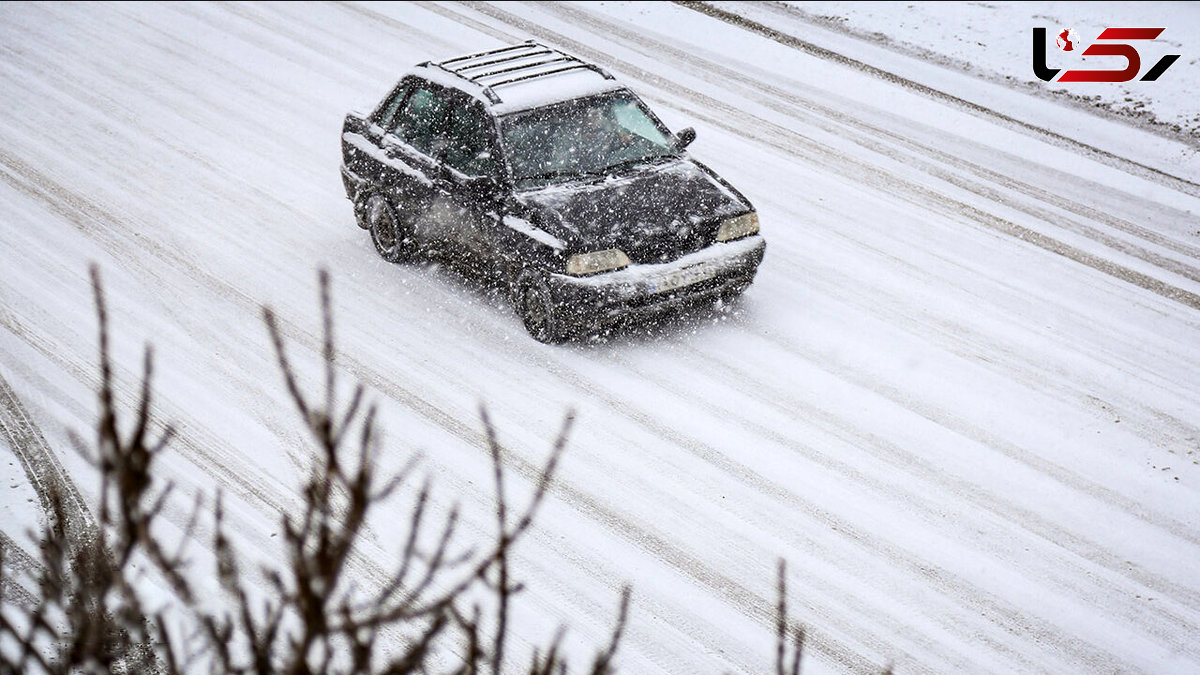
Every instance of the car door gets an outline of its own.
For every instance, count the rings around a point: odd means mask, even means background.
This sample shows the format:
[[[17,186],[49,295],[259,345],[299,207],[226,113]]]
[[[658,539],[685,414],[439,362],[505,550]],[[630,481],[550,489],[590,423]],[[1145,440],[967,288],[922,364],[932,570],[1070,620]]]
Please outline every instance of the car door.
[[[434,157],[439,151],[443,141],[449,95],[446,89],[417,78],[406,93],[389,128],[382,134],[380,147],[383,158],[380,184],[396,210],[397,217],[411,223],[419,248],[433,254],[437,254],[446,238],[439,225],[439,220],[429,216],[437,190],[435,183],[438,177],[438,164]]]
[[[352,114],[348,116],[348,122],[343,134],[344,161],[347,168],[359,179],[370,185],[379,186],[383,179],[384,163],[388,161],[382,150],[383,139],[387,129],[391,127],[412,85],[412,78],[406,78],[387,96],[371,114],[357,122]]]
[[[479,102],[463,94],[449,98],[441,139],[435,150],[438,172],[434,180],[434,192],[427,219],[437,222],[432,226],[445,240],[443,246],[468,263],[480,274],[490,274],[500,258],[499,244],[495,237],[500,220],[500,210],[495,201],[500,178],[496,129],[491,117]]]

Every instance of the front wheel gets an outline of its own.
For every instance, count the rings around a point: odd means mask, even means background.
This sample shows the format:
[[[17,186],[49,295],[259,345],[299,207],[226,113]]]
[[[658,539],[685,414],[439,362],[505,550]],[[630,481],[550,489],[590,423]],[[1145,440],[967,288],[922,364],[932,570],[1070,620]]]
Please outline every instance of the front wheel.
[[[530,335],[540,342],[551,344],[560,343],[566,338],[559,314],[556,310],[550,290],[543,277],[537,273],[526,270],[518,279],[515,302],[517,311]]]
[[[740,284],[724,290],[719,294],[715,304],[720,307],[726,308],[739,302],[743,294],[748,288],[750,284]]]

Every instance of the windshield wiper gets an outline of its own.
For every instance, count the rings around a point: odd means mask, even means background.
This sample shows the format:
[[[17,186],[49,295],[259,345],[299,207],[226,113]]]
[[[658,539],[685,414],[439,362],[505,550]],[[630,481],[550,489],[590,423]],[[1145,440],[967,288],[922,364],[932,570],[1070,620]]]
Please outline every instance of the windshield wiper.
[[[649,164],[676,157],[670,154],[659,155],[629,159],[598,169],[558,169],[546,172],[524,176],[522,176],[517,180],[532,180],[556,178],[575,178],[606,177],[615,171],[631,167],[640,164]]]
[[[535,174],[520,176],[517,180],[533,180],[554,178],[581,177],[591,175],[587,172],[583,172],[576,170],[557,169],[551,171]]]
[[[657,163],[662,160],[674,157],[671,153],[662,155],[650,156],[625,160],[609,166],[596,173],[607,174],[617,170],[629,168],[641,164],[650,164]]]
[[[609,169],[593,170],[584,170],[580,169],[564,170],[561,169],[552,171],[520,177],[518,180],[533,180],[555,178],[584,178],[606,176]]]

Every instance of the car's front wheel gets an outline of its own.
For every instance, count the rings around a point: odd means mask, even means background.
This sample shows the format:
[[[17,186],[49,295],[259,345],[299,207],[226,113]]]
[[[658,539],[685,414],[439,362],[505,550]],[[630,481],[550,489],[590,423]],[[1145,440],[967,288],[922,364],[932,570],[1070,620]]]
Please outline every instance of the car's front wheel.
[[[749,287],[750,283],[744,283],[725,289],[718,295],[717,302],[720,306],[727,307],[736,303],[740,300],[743,294]]]
[[[566,337],[561,320],[560,313],[556,311],[550,290],[543,276],[527,269],[518,279],[515,302],[517,310],[529,334],[540,342],[551,344],[562,342]]]
[[[399,218],[383,196],[375,195],[368,201],[366,210],[371,238],[376,250],[384,260],[394,263],[403,261],[412,257],[415,251],[414,240],[408,220]]]

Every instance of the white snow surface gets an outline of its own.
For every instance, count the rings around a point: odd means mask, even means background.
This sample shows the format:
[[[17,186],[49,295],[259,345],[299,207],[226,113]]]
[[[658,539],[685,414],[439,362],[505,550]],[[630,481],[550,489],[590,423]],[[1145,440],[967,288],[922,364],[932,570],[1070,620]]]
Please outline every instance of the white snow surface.
[[[916,56],[930,63],[968,72],[973,76],[1024,88],[1031,92],[1050,92],[1088,99],[1087,103],[1142,121],[1152,121],[1200,139],[1200,81],[1196,74],[1200,61],[1193,37],[1200,33],[1200,4],[1193,2],[1156,3],[1122,2],[1010,2],[912,3],[900,8],[885,2],[790,2],[752,11],[789,12],[787,7],[811,24],[822,24],[863,40]],[[1127,61],[1117,56],[1082,56],[1082,52],[1108,27],[1153,27],[1166,29],[1156,40],[1127,42],[1138,50],[1141,62],[1140,78],[1166,54],[1181,56],[1155,81],[1143,82],[1138,79],[1123,83],[1044,83],[1033,74],[1030,40],[1032,27],[1045,27],[1048,38],[1047,67],[1063,69],[1124,69]],[[1069,52],[1058,47],[1052,39],[1064,30],[1070,30],[1079,40]]]
[[[1200,671],[1200,182],[1194,135],[1171,136],[952,66],[1008,50],[1027,61],[1032,5],[884,5],[799,9],[888,35],[890,44],[819,27],[783,6],[733,5],[757,21],[853,60],[830,58],[672,4],[158,4],[1,4],[0,16],[0,369],[86,496],[95,499],[95,472],[67,441],[68,429],[87,437],[96,415],[97,337],[87,264],[99,264],[108,294],[122,403],[132,405],[143,342],[155,345],[155,412],[179,431],[162,474],[180,494],[166,524],[183,528],[192,493],[222,491],[240,550],[265,557],[278,552],[280,514],[294,508],[309,449],[276,368],[259,308],[274,307],[311,387],[319,385],[316,269],[331,270],[342,380],[364,382],[387,434],[381,472],[422,451],[440,508],[462,504],[465,545],[492,532],[490,477],[477,410],[484,403],[511,458],[513,494],[525,494],[568,409],[578,416],[555,488],[513,564],[528,588],[516,600],[514,669],[561,624],[576,664],[607,639],[622,585],[633,586],[633,609],[618,661],[623,673],[760,673],[772,669],[775,564],[788,560],[789,608],[808,631],[805,672],[1085,672],[1183,673]],[[532,37],[603,65],[650,103],[673,130],[694,125],[699,138],[688,150],[739,188],[757,207],[768,247],[757,281],[737,307],[640,334],[555,347],[534,343],[506,302],[439,268],[384,264],[355,222],[338,174],[341,119],[349,109],[370,109],[412,63],[520,42]],[[1053,25],[1165,24],[1183,59],[1137,98],[1163,119],[1191,119],[1197,97],[1175,99],[1169,79],[1197,91],[1195,9],[1144,3],[1137,18],[1109,18],[1103,5],[1054,3]],[[366,583],[379,579],[401,546],[406,500],[371,522],[369,545],[352,569]],[[9,459],[2,531],[27,547],[31,491]],[[981,7],[1000,14],[1016,46],[958,18]],[[967,57],[947,46],[987,34]]]

